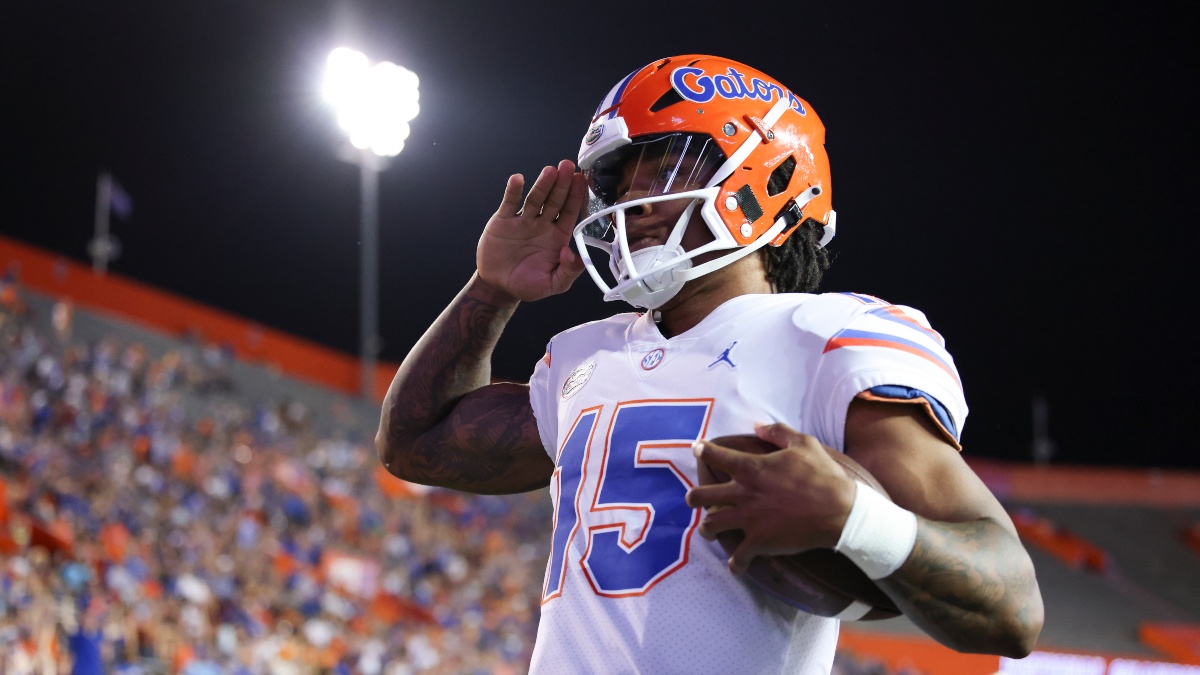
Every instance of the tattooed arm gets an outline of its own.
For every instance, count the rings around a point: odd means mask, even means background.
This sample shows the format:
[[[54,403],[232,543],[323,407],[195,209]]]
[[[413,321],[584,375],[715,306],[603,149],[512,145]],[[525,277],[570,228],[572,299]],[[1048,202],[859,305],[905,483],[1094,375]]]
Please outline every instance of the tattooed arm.
[[[521,300],[530,301],[565,291],[582,271],[582,265],[566,244],[587,190],[570,161],[543,170],[522,205],[523,178],[518,174],[510,178],[500,207],[486,225],[477,250],[478,272],[410,351],[397,373],[384,400],[376,447],[384,466],[394,475],[408,481],[483,494],[501,494],[527,491],[547,486],[555,466],[544,450],[529,399],[529,386],[512,383],[491,384],[490,357],[503,329]]]
[[[913,406],[853,400],[846,420],[846,453],[870,471],[898,505],[918,514],[917,544],[903,567],[878,583],[913,622],[943,644],[959,651],[998,654],[1020,658],[1031,652],[1044,622],[1042,600],[1031,562],[1007,513],[952,446],[943,441],[927,417]]]
[[[917,514],[918,530],[915,547],[902,567],[877,583],[911,619],[939,642],[959,651],[1022,657],[1031,652],[1042,627],[1043,607],[1032,565],[1006,512],[954,449],[942,439],[928,419],[913,406],[855,400],[850,405],[845,428],[845,452],[866,468],[881,484],[897,504]],[[755,556],[789,554],[816,548],[833,548],[838,542],[854,502],[856,487],[817,439],[780,424],[755,426],[757,435],[782,449],[765,455],[740,452],[703,441],[694,447],[698,460],[732,476],[729,482],[695,487],[688,491],[687,504],[707,509],[698,531],[708,540],[727,530],[743,530],[743,541],[729,558],[730,571],[744,574]]]
[[[377,447],[384,465],[391,473],[408,481],[478,493],[508,493],[526,491],[546,486],[555,467],[542,447],[530,403],[528,385],[509,383],[490,385],[490,356],[503,328],[517,306],[517,301],[474,277],[445,310],[408,355],[394,379],[384,401]]]

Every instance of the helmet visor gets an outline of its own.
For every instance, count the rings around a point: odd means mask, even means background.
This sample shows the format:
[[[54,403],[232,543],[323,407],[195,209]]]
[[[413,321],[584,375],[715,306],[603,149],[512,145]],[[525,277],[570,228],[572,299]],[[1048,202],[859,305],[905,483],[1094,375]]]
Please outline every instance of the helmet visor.
[[[705,134],[680,132],[636,138],[630,143],[600,157],[584,174],[593,197],[589,202],[589,215],[626,200],[681,193],[704,188],[725,160],[725,155],[711,137]],[[602,218],[587,226],[586,235],[605,240],[610,223],[608,218]]]

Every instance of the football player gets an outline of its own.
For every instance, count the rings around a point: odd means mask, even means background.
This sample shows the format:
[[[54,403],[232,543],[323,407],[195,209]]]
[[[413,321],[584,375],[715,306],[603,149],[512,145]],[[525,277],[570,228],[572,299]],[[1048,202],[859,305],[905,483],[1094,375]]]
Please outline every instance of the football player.
[[[928,634],[953,649],[1021,657],[1030,653],[1042,626],[1043,608],[1033,568],[1004,509],[960,457],[959,439],[967,413],[959,376],[941,337],[915,309],[854,293],[813,294],[827,264],[824,247],[836,233],[823,125],[809,105],[767,75],[731,60],[695,55],[658,60],[624,77],[601,102],[583,138],[576,167],[568,160],[542,170],[523,200],[524,178],[512,176],[477,245],[477,273],[407,355],[386,396],[376,447],[388,471],[405,480],[482,494],[516,493],[551,486],[555,516],[532,671],[542,673],[830,673],[840,619],[859,619],[861,607],[831,619],[806,614],[739,577],[754,557],[833,547],[854,561]],[[490,356],[517,304],[564,292],[585,270],[608,298],[642,309],[579,326],[551,339],[528,384],[490,384]],[[706,443],[703,439],[752,431],[782,450],[753,456]],[[848,478],[821,445],[844,452],[872,473],[895,502]],[[732,475],[726,484],[697,486],[697,460]],[[714,540],[717,532],[742,529],[746,539],[730,558]]]

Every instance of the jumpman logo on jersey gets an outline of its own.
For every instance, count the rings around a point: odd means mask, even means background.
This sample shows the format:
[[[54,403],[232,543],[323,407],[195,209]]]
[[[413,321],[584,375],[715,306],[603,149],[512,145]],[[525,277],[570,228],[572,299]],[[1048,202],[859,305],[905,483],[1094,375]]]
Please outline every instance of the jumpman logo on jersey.
[[[731,350],[739,343],[735,340],[729,347],[724,350],[720,357],[708,366],[707,368],[711,369],[712,368],[723,362],[727,364],[732,370],[738,366],[731,360],[730,356]]]

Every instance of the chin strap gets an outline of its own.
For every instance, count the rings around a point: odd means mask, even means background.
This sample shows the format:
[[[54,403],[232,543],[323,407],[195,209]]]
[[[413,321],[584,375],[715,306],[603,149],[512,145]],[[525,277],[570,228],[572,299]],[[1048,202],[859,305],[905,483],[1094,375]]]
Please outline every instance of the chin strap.
[[[685,268],[659,272],[655,276],[670,274],[670,281],[665,288],[651,290],[646,282],[650,279],[643,279],[625,288],[619,293],[612,289],[605,295],[606,300],[623,300],[631,304],[653,310],[667,301],[677,293],[684,283],[727,266],[762,248],[771,242],[791,224],[793,230],[802,215],[803,207],[822,192],[820,186],[811,186],[792,201],[790,205],[776,220],[772,227],[750,244],[720,256],[715,259],[699,265]],[[662,284],[657,278],[654,283]]]
[[[754,242],[734,251],[702,264],[691,268],[683,272],[673,272],[675,281],[682,283],[699,277],[722,268],[737,261],[753,252],[762,248],[784,229],[785,222],[781,216],[772,227]]]
[[[777,247],[782,245],[806,219],[803,213],[803,207],[810,201],[821,193],[821,187],[813,186],[787,203],[779,217],[785,220],[785,231],[771,239],[771,247]],[[828,225],[824,224],[822,236],[818,244],[818,248],[824,248],[835,235],[836,231],[836,211],[830,210]]]

